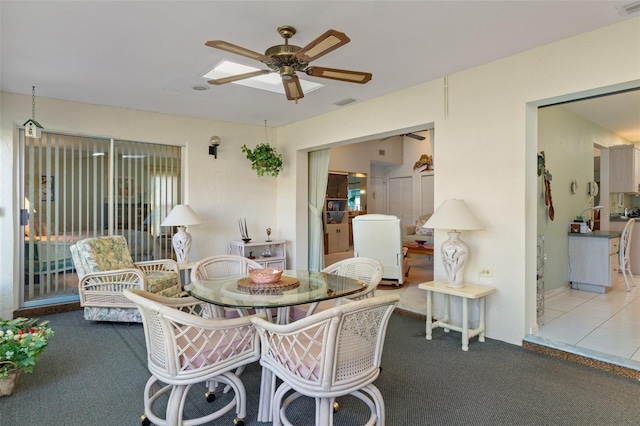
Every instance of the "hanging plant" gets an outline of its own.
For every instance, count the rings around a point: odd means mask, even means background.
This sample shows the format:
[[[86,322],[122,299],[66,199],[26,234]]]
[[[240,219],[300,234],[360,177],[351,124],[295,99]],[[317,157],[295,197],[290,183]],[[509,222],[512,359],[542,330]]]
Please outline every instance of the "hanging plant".
[[[265,174],[271,175],[277,177],[283,168],[282,155],[277,153],[277,150],[267,143],[260,143],[252,150],[245,145],[241,147],[242,152],[245,153],[247,159],[251,162],[253,170],[256,170],[258,176],[262,176]]]

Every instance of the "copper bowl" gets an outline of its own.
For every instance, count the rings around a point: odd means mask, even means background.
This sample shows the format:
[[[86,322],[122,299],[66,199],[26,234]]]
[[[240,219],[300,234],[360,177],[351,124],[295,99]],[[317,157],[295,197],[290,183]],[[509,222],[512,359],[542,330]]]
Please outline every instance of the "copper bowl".
[[[249,270],[249,274],[250,278],[253,283],[264,284],[275,283],[279,281],[283,273],[283,269],[269,267],[267,268],[258,268]]]

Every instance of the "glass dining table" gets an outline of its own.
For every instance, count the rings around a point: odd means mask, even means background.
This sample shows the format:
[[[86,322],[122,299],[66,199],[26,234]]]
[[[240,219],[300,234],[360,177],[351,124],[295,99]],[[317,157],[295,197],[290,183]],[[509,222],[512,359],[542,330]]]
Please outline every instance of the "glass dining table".
[[[252,309],[266,313],[271,321],[270,313],[274,309],[278,309],[277,323],[287,323],[289,308],[296,305],[315,304],[327,300],[339,298],[357,293],[366,289],[366,284],[360,280],[338,275],[304,270],[285,270],[279,282],[271,285],[252,284],[248,275],[223,278],[196,280],[185,286],[185,291],[192,296],[203,301],[222,307],[245,309]]]
[[[192,296],[203,301],[222,307],[245,309],[252,309],[266,314],[269,320],[284,325],[290,321],[290,308],[295,305],[316,304],[326,300],[334,299],[358,293],[366,289],[366,285],[363,281],[333,274],[303,270],[285,270],[279,282],[271,286],[255,284],[251,283],[248,275],[217,279],[195,280],[185,286],[185,291]],[[258,417],[258,422],[269,422],[273,420],[271,400],[275,390],[275,378],[269,369],[262,368],[262,373]],[[273,309],[277,310],[277,317],[274,321],[272,314]]]

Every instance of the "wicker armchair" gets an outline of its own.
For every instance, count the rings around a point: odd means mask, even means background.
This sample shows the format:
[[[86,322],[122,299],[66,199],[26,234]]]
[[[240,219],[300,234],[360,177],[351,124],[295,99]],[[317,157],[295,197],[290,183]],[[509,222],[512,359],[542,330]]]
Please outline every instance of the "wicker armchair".
[[[262,268],[261,264],[242,256],[232,255],[216,255],[201,260],[192,268],[191,275],[191,280],[216,279],[220,279],[248,275],[249,269]],[[225,308],[218,306],[213,306],[213,310],[215,317],[223,317],[232,318],[240,316],[246,316],[249,312],[244,309],[239,309]]]
[[[287,420],[287,406],[297,398],[304,395],[316,399],[316,412],[315,425],[333,425],[333,407],[336,397],[351,394],[364,401],[371,413],[366,425],[385,425],[384,401],[381,394],[373,383],[379,375],[381,358],[388,320],[399,300],[398,295],[387,295],[346,303],[286,325],[280,325],[256,318],[251,319],[261,338],[261,354],[260,363],[263,367],[262,390],[275,389],[273,396],[268,392],[261,393],[262,404],[267,404],[267,397],[273,405],[270,410],[273,415],[273,425],[300,425],[302,418]],[[276,389],[276,376],[283,381]]]
[[[126,289],[137,289],[147,291],[169,297],[181,295],[182,291],[178,264],[170,259],[139,262],[133,262],[126,240],[122,235],[83,239],[70,247],[74,264],[78,275],[80,303],[84,310],[85,320],[124,322],[143,322],[138,309],[121,293]]]
[[[138,290],[124,290],[124,296],[138,306],[142,315],[147,351],[148,370],[152,373],[145,387],[143,425],[153,424],[171,426],[208,424],[236,407],[236,416],[233,425],[243,425],[246,414],[246,391],[243,383],[235,371],[259,359],[260,353],[259,339],[251,323],[253,319],[266,318],[259,314],[237,319],[213,319],[204,317],[210,315],[209,305],[191,297],[169,298]],[[207,401],[214,402],[216,395],[233,390],[234,396],[229,402],[210,413],[195,419],[183,420],[183,411],[191,386],[198,383],[206,383],[211,389],[206,394]],[[154,411],[154,406],[159,397],[159,405],[164,406],[166,400],[166,411],[164,419]],[[171,392],[168,401],[161,397],[165,392]],[[218,384],[225,387],[216,392]],[[217,386],[212,391],[211,386]]]

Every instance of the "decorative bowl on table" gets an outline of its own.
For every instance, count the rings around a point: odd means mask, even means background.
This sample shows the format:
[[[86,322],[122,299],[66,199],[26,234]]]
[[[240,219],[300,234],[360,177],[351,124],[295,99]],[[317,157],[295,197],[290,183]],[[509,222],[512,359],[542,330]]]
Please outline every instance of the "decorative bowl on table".
[[[275,283],[279,281],[283,273],[283,269],[268,267],[266,268],[257,268],[249,270],[249,275],[251,282],[259,284],[266,284]]]
[[[415,242],[416,242],[418,246],[422,246],[428,241],[424,240],[415,240]]]

